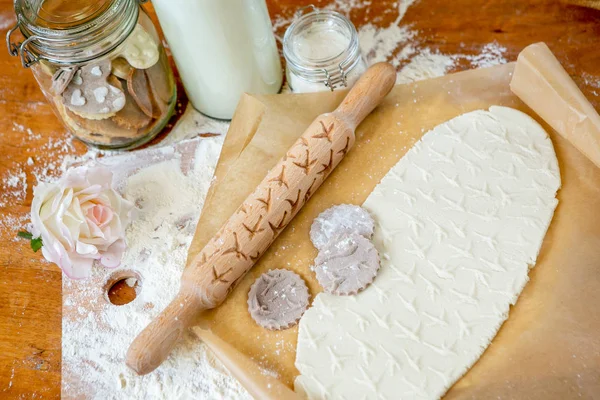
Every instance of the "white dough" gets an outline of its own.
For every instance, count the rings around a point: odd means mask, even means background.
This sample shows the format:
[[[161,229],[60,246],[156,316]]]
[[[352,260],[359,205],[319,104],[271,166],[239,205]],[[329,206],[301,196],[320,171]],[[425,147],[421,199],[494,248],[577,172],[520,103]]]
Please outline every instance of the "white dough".
[[[296,365],[301,374],[295,381],[296,390],[312,399],[398,399],[403,398],[438,399],[475,363],[494,337],[527,281],[529,268],[533,266],[557,204],[556,193],[560,186],[560,173],[552,144],[544,129],[524,113],[506,107],[491,107],[489,111],[480,110],[464,114],[438,126],[426,134],[392,169],[375,189],[363,205],[377,221],[374,242],[382,258],[381,270],[372,285],[356,296],[342,297],[320,293],[300,321]]]
[[[328,243],[333,236],[344,233],[355,233],[363,236],[370,240],[374,231],[374,222],[372,218],[366,210],[359,206],[347,204],[339,204],[331,207],[318,215],[312,223],[310,233],[310,237],[313,244],[317,249],[322,250]]]

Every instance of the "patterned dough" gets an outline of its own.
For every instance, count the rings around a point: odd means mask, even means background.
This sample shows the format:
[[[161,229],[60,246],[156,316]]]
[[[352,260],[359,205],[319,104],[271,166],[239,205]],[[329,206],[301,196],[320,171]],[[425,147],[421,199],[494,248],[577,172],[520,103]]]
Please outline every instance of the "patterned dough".
[[[354,295],[368,286],[375,278],[380,267],[380,261],[378,253],[371,241],[356,233],[342,233],[331,238],[326,246],[320,250],[313,268],[316,273],[317,279],[326,292],[337,295]]]
[[[357,233],[369,239],[372,237],[374,230],[374,223],[373,219],[365,209],[359,206],[346,204],[342,204],[331,207],[320,214],[314,221],[311,227],[310,233],[310,237],[313,244],[317,249],[321,250],[334,235],[345,233]]]
[[[262,274],[251,287],[248,296],[248,309],[253,319],[260,325],[265,328],[275,330],[285,329],[295,325],[307,308],[309,303],[309,295],[307,286],[300,276],[291,271],[282,269],[274,269]]]
[[[374,240],[382,258],[381,270],[374,283],[356,296],[343,297],[320,293],[300,321],[296,365],[301,374],[295,381],[296,390],[311,398],[324,399],[402,398],[437,399],[473,365],[494,337],[527,281],[529,268],[533,267],[557,203],[555,196],[560,186],[560,172],[552,144],[545,131],[530,117],[516,110],[503,107],[491,107],[489,111],[475,111],[459,116],[427,133],[392,169],[370,195],[364,205],[378,223]]]

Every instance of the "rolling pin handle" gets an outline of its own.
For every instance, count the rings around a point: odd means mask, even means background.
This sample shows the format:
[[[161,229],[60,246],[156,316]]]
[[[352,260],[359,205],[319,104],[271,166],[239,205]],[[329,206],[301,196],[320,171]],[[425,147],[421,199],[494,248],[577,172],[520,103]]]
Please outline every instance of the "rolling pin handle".
[[[342,117],[346,122],[350,129],[354,130],[375,108],[392,89],[396,80],[396,71],[394,67],[388,63],[381,62],[373,65],[364,73],[352,88],[346,97],[334,113]]]
[[[180,292],[177,296],[158,317],[153,320],[136,338],[129,348],[126,357],[126,364],[139,375],[144,375],[149,373],[156,369],[169,355],[174,347],[179,341],[187,329],[192,326],[195,319],[199,312],[204,310],[202,305],[198,303],[194,296],[185,295]]]

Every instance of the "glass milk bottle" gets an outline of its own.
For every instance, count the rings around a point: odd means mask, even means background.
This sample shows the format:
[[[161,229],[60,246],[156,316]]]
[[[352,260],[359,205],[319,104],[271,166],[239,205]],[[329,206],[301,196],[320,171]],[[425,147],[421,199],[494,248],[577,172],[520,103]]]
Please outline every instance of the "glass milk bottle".
[[[245,92],[256,94],[270,94],[279,92],[282,82],[282,68],[265,0],[152,0],[160,23],[174,58],[189,99],[197,110],[211,117],[222,119],[231,119],[241,95]]]

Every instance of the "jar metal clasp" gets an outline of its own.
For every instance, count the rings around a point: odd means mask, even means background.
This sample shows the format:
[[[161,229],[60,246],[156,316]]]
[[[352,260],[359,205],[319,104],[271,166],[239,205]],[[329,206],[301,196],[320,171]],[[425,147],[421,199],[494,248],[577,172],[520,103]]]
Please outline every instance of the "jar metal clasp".
[[[36,56],[31,52],[27,49],[27,45],[32,41],[38,39],[38,36],[30,36],[20,45],[19,50],[21,61],[24,68],[28,68],[39,61],[39,57]]]
[[[321,70],[325,73],[326,79],[324,83],[326,87],[327,87],[333,92],[336,88],[347,87],[347,74],[341,63],[338,66],[338,73],[331,74],[325,69]]]
[[[18,28],[19,30],[19,22],[16,22],[14,26],[7,32],[6,37],[6,43],[8,51],[11,56],[17,56],[19,53],[19,47],[21,43],[19,42],[15,43],[11,41],[11,36]]]
[[[20,27],[17,21],[14,26],[7,32],[6,37],[6,43],[8,51],[10,56],[20,56],[23,67],[28,68],[32,65],[39,61],[39,58],[27,49],[27,45],[32,41],[38,39],[38,36],[31,36],[22,42],[13,42],[11,38],[12,34]]]

